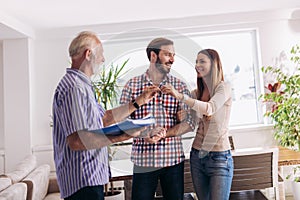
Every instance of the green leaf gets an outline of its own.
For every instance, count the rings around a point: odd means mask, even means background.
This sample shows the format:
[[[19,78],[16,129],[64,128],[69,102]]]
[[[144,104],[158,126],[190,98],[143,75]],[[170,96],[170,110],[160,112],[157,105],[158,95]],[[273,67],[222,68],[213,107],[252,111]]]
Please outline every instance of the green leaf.
[[[115,66],[114,67],[113,63],[108,67],[104,67],[103,71],[99,74],[97,74],[93,77],[95,77],[93,81],[93,86],[95,93],[97,101],[102,104],[105,109],[107,109],[116,105],[118,100],[118,86],[117,82],[120,76],[125,73],[124,70],[126,64],[128,63],[129,59],[125,60],[127,61],[124,61],[121,67]]]
[[[281,145],[289,147],[296,147],[300,148],[300,124],[300,70],[300,45],[296,45],[292,47],[290,53],[292,54],[291,59],[294,62],[296,70],[294,74],[290,75],[285,73],[281,68],[270,66],[261,68],[263,73],[270,73],[276,78],[275,82],[280,82],[282,86],[282,93],[276,92],[261,94],[258,98],[263,100],[263,103],[267,104],[271,109],[273,105],[273,110],[267,110],[264,115],[271,118],[274,123],[274,138],[279,141]],[[274,105],[276,107],[274,110]]]

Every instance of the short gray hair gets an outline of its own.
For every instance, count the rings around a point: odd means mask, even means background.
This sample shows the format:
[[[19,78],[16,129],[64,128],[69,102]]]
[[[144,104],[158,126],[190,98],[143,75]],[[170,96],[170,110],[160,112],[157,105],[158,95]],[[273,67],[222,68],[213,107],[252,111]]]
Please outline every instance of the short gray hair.
[[[92,48],[96,43],[100,42],[99,38],[98,37],[94,32],[88,31],[82,31],[84,32],[80,32],[72,41],[69,47],[69,56],[72,57],[77,55],[80,53],[81,53],[87,49]]]

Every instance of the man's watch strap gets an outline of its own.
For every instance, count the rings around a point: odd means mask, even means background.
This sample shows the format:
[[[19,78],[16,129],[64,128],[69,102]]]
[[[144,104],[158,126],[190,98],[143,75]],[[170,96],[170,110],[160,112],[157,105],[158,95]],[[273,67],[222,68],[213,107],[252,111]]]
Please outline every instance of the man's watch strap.
[[[132,102],[133,106],[137,109],[141,108],[140,107],[136,101],[134,100],[132,100]]]

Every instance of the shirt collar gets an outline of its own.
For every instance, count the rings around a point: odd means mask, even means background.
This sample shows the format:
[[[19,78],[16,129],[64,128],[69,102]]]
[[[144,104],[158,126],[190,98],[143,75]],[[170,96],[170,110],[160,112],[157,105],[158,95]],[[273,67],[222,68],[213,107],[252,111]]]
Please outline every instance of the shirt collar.
[[[76,76],[82,80],[84,82],[92,86],[92,83],[90,77],[89,77],[81,71],[77,69],[69,68],[67,68],[66,71],[68,73]]]
[[[144,73],[143,78],[143,82],[146,83],[151,83],[149,84],[153,85],[153,81],[150,79],[149,74],[149,70],[148,70]],[[167,83],[171,82],[169,81],[171,76],[169,72],[164,78],[163,80],[159,85],[159,87],[166,84]]]

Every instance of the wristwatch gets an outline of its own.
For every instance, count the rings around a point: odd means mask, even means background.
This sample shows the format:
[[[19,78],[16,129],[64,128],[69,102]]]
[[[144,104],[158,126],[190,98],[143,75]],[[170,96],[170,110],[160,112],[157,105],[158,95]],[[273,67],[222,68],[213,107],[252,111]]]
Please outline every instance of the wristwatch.
[[[137,109],[141,108],[140,107],[136,101],[135,100],[134,98],[132,101],[133,106]]]

